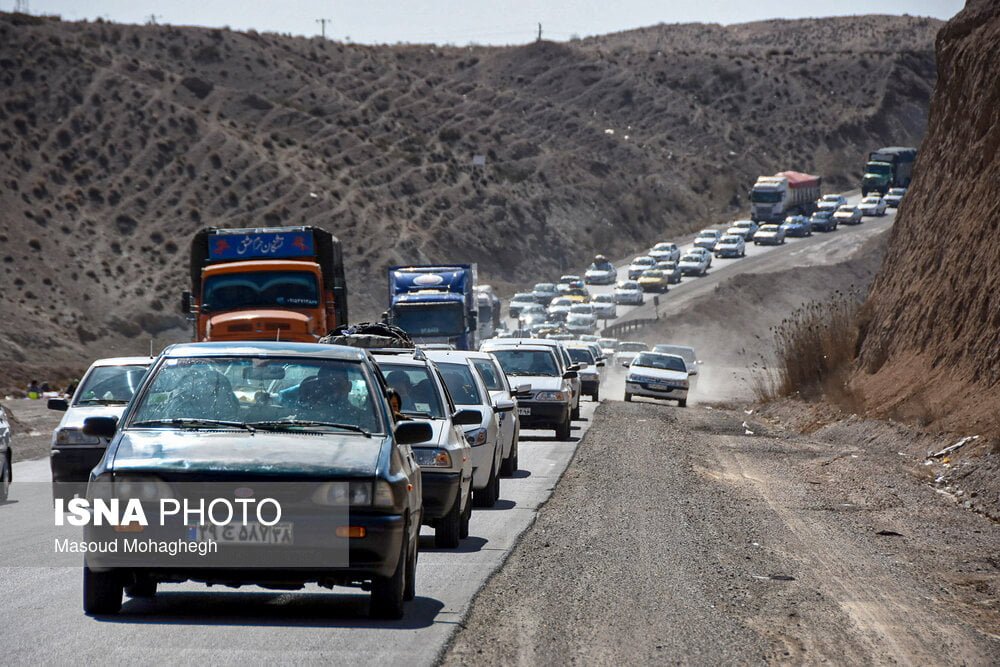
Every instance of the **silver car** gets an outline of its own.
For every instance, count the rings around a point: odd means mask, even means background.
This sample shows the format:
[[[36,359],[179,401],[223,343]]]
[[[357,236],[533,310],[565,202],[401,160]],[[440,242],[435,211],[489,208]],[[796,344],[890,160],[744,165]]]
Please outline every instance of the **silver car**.
[[[644,294],[641,288],[637,282],[633,280],[619,282],[616,286],[613,294],[616,304],[629,305],[642,305],[644,302]]]
[[[671,261],[675,262],[679,260],[681,253],[680,249],[675,243],[665,242],[660,242],[653,246],[648,253],[649,256],[654,258],[657,262],[664,261]]]
[[[594,296],[591,302],[593,309],[593,314],[599,319],[607,320],[617,318],[617,308],[613,294],[600,294]]]
[[[86,435],[83,431],[84,420],[90,417],[107,417],[120,418],[154,359],[149,357],[123,357],[96,360],[87,371],[71,399],[53,398],[48,400],[48,409],[66,412],[52,435],[50,458],[53,498],[70,498],[77,494],[83,495],[92,470],[102,458],[108,445],[108,439]]]
[[[721,230],[711,229],[705,229],[700,232],[695,239],[693,245],[696,247],[704,248],[709,251],[714,251],[715,247],[722,235]]]
[[[531,384],[519,383],[517,387],[512,387],[494,355],[486,352],[467,351],[463,353],[470,361],[479,374],[490,393],[496,407],[510,403],[516,406],[518,398],[527,398],[531,396]],[[518,470],[518,443],[520,432],[520,418],[516,409],[511,411],[498,411],[503,448],[501,468],[501,476],[510,477]]]

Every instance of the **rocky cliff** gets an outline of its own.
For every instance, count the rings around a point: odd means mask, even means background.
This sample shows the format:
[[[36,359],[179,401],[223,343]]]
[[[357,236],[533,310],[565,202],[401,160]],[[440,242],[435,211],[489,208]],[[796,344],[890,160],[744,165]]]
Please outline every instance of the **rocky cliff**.
[[[1000,431],[1000,74],[1000,4],[989,0],[970,0],[966,8],[940,31],[936,43],[938,79],[932,101],[927,135],[922,143],[912,186],[903,204],[890,239],[887,257],[873,286],[867,307],[871,316],[861,348],[861,367],[856,380],[874,410],[966,432]]]

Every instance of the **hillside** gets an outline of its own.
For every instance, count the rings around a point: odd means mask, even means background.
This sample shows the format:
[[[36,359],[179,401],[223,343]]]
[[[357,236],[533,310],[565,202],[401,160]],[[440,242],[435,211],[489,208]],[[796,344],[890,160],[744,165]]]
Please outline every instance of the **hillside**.
[[[210,29],[65,22],[0,13],[0,243],[3,271],[0,299],[0,387],[24,381],[28,374],[60,375],[96,356],[137,352],[189,334],[176,306],[185,283],[186,245],[198,227],[315,224],[328,228],[344,240],[353,315],[368,318],[383,309],[383,269],[392,262],[478,261],[483,277],[505,289],[579,265],[598,251],[618,256],[655,240],[737,214],[755,175],[790,168],[821,173],[834,190],[855,185],[865,152],[875,145],[919,143],[935,75],[932,43],[940,23],[914,17],[857,17],[720,26],[694,25],[661,26],[564,44],[542,42],[520,47],[355,46],[314,39]],[[485,155],[485,166],[472,166],[473,155]]]
[[[932,100],[928,130],[915,170],[915,179],[892,232],[885,262],[872,288],[869,303],[871,318],[861,352],[862,368],[857,379],[872,409],[967,433],[991,433],[1000,437],[1000,350],[1000,246],[995,242],[1000,216],[1000,160],[1000,90],[996,73],[1000,70],[1000,5],[983,0],[973,0],[942,29],[936,44],[940,77]]]

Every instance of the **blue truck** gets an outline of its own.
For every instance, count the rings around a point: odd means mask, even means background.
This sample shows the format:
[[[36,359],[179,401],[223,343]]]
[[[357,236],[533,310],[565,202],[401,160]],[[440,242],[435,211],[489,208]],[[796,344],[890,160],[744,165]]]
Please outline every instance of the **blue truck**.
[[[393,266],[388,269],[389,305],[390,322],[406,331],[416,343],[447,343],[460,350],[476,350],[478,346],[478,305],[476,287],[476,266],[472,264]]]

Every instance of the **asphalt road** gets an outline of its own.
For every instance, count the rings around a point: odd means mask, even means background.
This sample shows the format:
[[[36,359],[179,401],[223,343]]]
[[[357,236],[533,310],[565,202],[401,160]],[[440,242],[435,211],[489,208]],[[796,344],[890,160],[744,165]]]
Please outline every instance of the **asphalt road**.
[[[366,616],[368,593],[346,589],[329,590],[316,587],[289,593],[254,588],[218,589],[195,584],[165,585],[152,601],[127,600],[119,617],[91,618],[83,614],[81,604],[81,571],[79,567],[0,566],[0,623],[4,664],[134,663],[207,664],[262,663],[431,664],[465,614],[475,593],[506,558],[523,531],[530,526],[572,458],[578,439],[588,430],[595,404],[582,402],[582,420],[575,423],[572,442],[557,442],[550,431],[524,431],[520,445],[520,471],[515,478],[501,480],[501,500],[494,509],[473,512],[470,535],[458,550],[435,550],[429,528],[422,539],[417,578],[417,597],[402,620],[394,622],[373,621]],[[39,516],[51,516],[49,500],[47,459],[15,463],[11,502],[0,505],[0,563],[26,562],[32,549],[53,549],[36,523]]]
[[[705,276],[684,276],[679,284],[670,286],[669,292],[660,295],[660,317],[691,299],[710,291],[722,280],[742,272],[765,272],[799,266],[833,263],[845,259],[867,239],[891,226],[895,219],[896,209],[888,209],[884,217],[866,217],[859,226],[840,225],[835,232],[814,232],[810,238],[788,238],[784,246],[764,246],[746,245],[746,257],[727,259],[713,258],[712,266]],[[605,326],[630,320],[657,317],[652,295],[646,295],[645,303],[640,306],[618,305],[617,319],[600,323]],[[692,247],[693,235],[682,238],[656,240],[677,243],[683,253]],[[632,258],[615,262],[619,280],[627,280],[627,268]],[[587,288],[593,295],[612,293],[615,287],[592,285]],[[859,192],[845,193],[849,203],[856,204],[862,199]],[[539,276],[535,282],[554,281],[560,276]],[[508,318],[508,327],[516,330],[518,321]],[[585,270],[584,266],[577,271],[568,271],[582,276]],[[692,344],[684,341],[662,341],[677,344]],[[712,227],[724,230],[727,226],[719,224]]]

